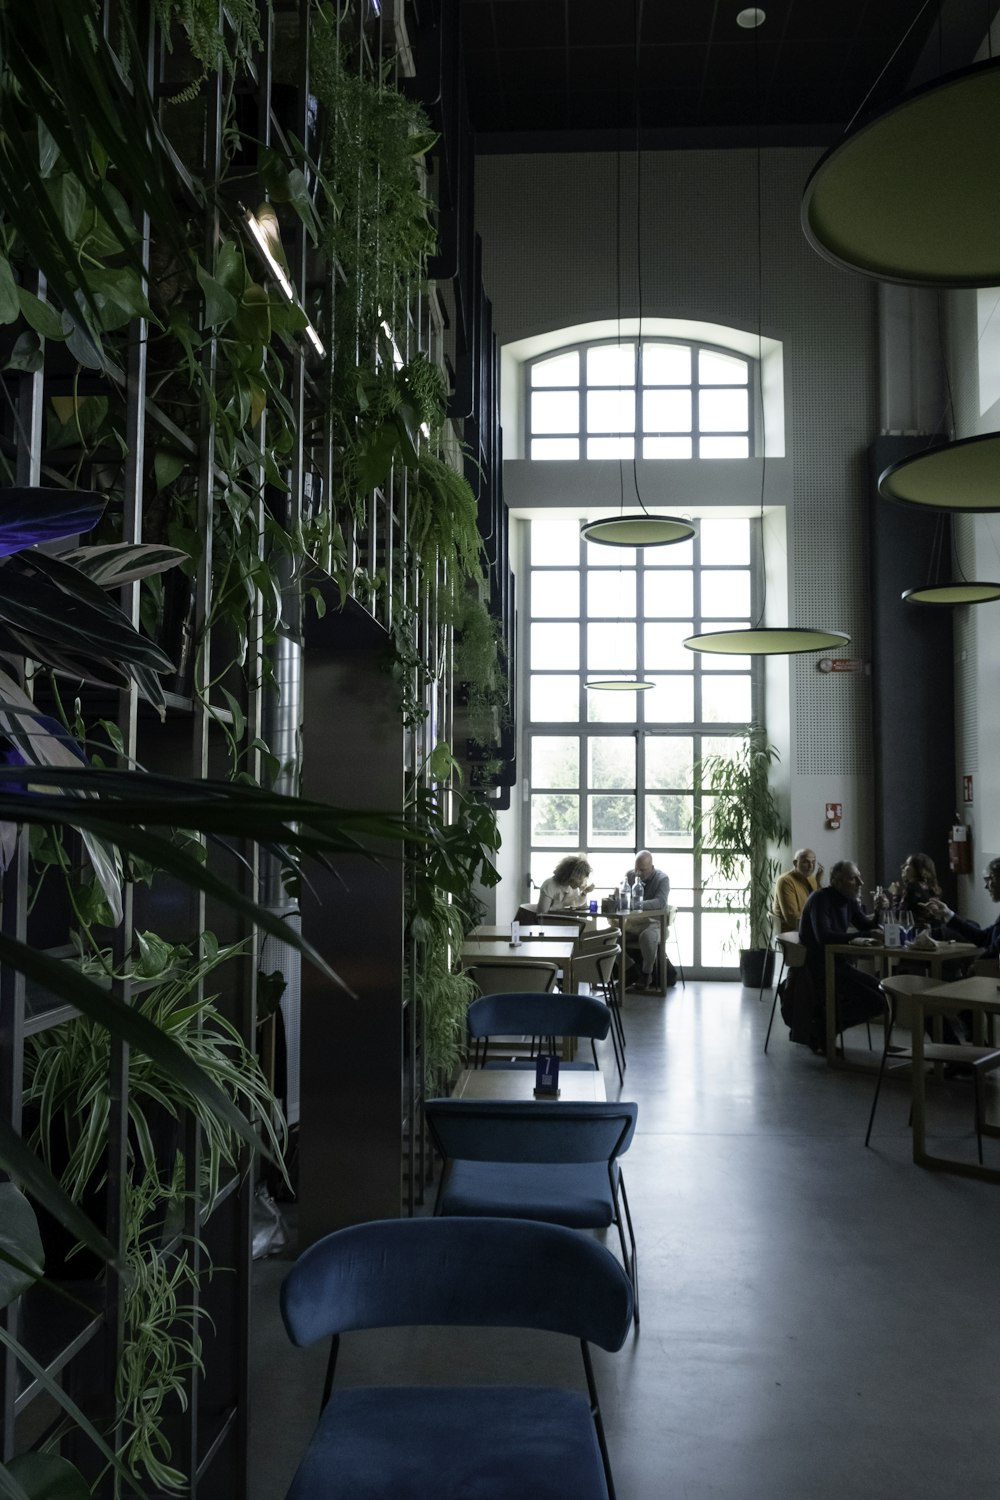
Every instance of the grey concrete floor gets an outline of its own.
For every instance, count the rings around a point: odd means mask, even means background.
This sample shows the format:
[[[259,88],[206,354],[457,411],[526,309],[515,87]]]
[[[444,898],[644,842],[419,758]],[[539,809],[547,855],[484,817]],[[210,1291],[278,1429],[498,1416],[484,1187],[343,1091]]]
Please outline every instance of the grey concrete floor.
[[[932,1500],[1000,1495],[997,1342],[993,1324],[1000,1239],[1000,1187],[913,1166],[907,1124],[908,1088],[901,1078],[885,1086],[870,1151],[862,1145],[875,1075],[831,1070],[804,1048],[791,1045],[778,1018],[767,1057],[762,1050],[769,1006],[735,984],[691,983],[666,997],[628,997],[628,1067],[621,1096],[639,1101],[639,1129],[623,1165],[638,1239],[642,1325],[618,1355],[594,1355],[619,1500],[841,1500]],[[255,1267],[251,1500],[281,1500],[315,1421],[327,1351],[292,1349],[277,1314],[277,1290],[288,1264],[277,1259]],[[545,1335],[438,1333],[357,1335],[341,1353],[340,1379],[359,1381],[405,1377],[440,1382],[470,1375],[489,1380],[578,1381],[579,1355]],[[959,1081],[929,1087],[931,1148],[974,1159],[971,1084]],[[611,1098],[620,1095],[609,1050],[603,1061]],[[987,1159],[1000,1167],[1000,1140],[986,1141]],[[850,1049],[865,1046],[863,1029],[847,1034]]]

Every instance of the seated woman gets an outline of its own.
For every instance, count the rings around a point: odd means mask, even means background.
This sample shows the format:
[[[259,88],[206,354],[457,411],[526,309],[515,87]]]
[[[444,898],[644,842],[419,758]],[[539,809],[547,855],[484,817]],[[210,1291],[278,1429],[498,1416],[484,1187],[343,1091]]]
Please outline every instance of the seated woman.
[[[550,877],[543,882],[540,888],[537,909],[539,916],[548,911],[574,910],[586,905],[586,898],[594,888],[593,884],[585,884],[591,873],[591,867],[586,859],[578,855],[571,855],[561,860]]]
[[[939,919],[935,922],[935,908],[931,903],[940,902],[942,892],[937,877],[934,861],[925,853],[919,852],[907,857],[901,868],[902,887],[899,899],[900,909],[910,913],[918,927],[931,927],[931,936],[938,937],[943,929]]]

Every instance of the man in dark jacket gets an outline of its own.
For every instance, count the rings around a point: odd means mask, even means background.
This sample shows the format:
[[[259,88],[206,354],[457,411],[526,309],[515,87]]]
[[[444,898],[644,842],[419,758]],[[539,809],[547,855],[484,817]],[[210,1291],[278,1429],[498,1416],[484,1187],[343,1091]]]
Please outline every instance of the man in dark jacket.
[[[799,936],[806,949],[806,963],[817,999],[814,1040],[821,1045],[824,1029],[826,946],[847,942],[853,932],[868,934],[879,928],[877,918],[868,914],[858,900],[862,885],[862,878],[856,864],[850,861],[839,861],[832,867],[829,885],[809,895],[802,913]],[[848,957],[837,955],[835,963],[836,1010],[838,1032],[882,1014],[884,1007],[877,978],[856,969]]]
[[[929,903],[934,921],[944,922],[948,936],[957,936],[982,948],[984,957],[1000,957],[1000,917],[989,927],[984,927],[973,921],[957,916],[943,901],[937,900]],[[993,901],[1000,902],[1000,857],[989,862],[984,875],[984,881]]]

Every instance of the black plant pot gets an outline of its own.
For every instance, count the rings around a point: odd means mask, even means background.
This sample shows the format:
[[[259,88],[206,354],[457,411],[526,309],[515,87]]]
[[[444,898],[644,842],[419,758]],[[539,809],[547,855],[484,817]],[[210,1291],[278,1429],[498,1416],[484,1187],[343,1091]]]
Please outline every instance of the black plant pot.
[[[768,985],[772,981],[774,966],[774,950],[770,948],[740,950],[740,976],[743,987],[760,989],[762,985]]]

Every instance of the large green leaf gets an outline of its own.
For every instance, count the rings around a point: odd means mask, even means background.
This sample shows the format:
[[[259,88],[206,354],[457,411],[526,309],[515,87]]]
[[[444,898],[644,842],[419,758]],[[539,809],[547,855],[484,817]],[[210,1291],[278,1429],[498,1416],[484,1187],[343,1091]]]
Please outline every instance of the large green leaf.
[[[44,1273],[44,1252],[34,1211],[22,1192],[12,1182],[0,1183],[0,1308],[5,1308],[37,1281]]]
[[[177,548],[154,544],[113,543],[79,548],[60,555],[62,561],[76,568],[101,588],[109,589],[168,570],[188,560],[188,554]]]
[[[76,1468],[65,1459],[53,1453],[30,1453],[13,1459],[8,1466],[8,1473],[18,1481],[29,1500],[91,1500],[92,1491],[90,1486]]]
[[[60,1183],[35,1153],[28,1148],[20,1134],[16,1132],[4,1116],[0,1115],[0,1166],[19,1182],[34,1200],[45,1208],[82,1242],[109,1264],[118,1265],[113,1246],[96,1228],[87,1216],[69,1197]]]
[[[57,645],[66,644],[75,654],[95,648],[99,655],[110,655],[124,664],[134,662],[156,670],[169,671],[173,665],[158,646],[138,632],[121,609],[81,572],[57,559],[37,551],[13,556],[0,563],[0,621]]]

